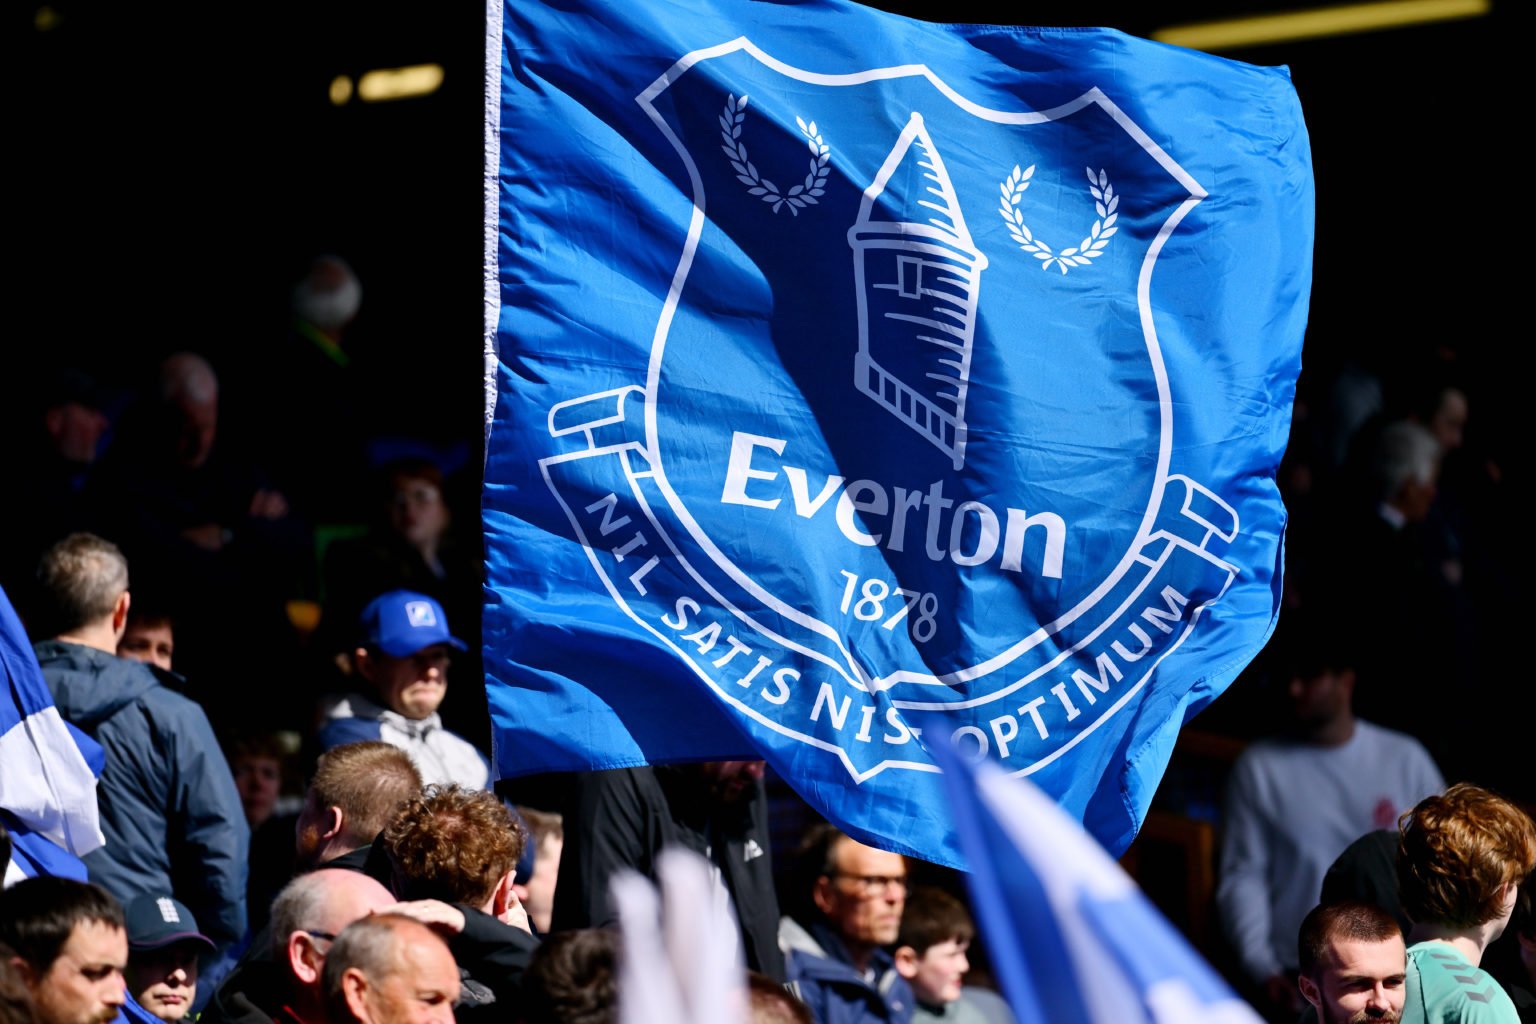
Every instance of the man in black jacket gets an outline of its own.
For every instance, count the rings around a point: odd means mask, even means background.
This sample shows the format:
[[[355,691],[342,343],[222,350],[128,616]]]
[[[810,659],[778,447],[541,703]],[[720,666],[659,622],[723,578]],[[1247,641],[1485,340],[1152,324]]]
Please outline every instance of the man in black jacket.
[[[630,768],[580,774],[576,781],[573,800],[564,817],[565,838],[555,896],[553,931],[608,925],[618,920],[607,890],[613,873],[626,867],[656,881],[656,856],[666,847],[683,846],[707,858],[719,871],[719,881],[739,923],[745,966],[783,982],[786,968],[777,942],[778,902],[774,886],[762,761],[733,761],[689,765]]]

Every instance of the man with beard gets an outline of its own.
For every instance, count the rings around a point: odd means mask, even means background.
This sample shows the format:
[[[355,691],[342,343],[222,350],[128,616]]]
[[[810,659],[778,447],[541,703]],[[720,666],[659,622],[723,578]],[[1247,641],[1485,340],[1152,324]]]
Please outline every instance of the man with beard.
[[[104,1024],[115,1019],[126,1003],[124,971],[129,956],[122,906],[100,886],[64,878],[42,876],[26,879],[0,893],[0,942],[15,951],[10,965],[19,973],[29,993],[37,1024]]]
[[[1406,946],[1395,918],[1380,908],[1358,900],[1316,906],[1303,920],[1298,939],[1300,971],[1298,981],[1300,993],[1315,1010],[1318,1024],[1361,1024],[1370,1020],[1394,1024],[1400,1019],[1406,997]]]
[[[1372,830],[1394,827],[1398,816],[1422,798],[1443,789],[1443,776],[1418,740],[1355,717],[1352,703],[1355,686],[1351,642],[1344,627],[1303,615],[1289,612],[1268,652],[1275,682],[1287,684],[1292,726],[1287,735],[1255,742],[1239,756],[1228,779],[1217,900],[1221,922],[1242,966],[1257,990],[1253,997],[1282,1018],[1303,1008],[1297,996],[1295,939],[1303,917],[1317,901],[1327,869],[1354,840]]]

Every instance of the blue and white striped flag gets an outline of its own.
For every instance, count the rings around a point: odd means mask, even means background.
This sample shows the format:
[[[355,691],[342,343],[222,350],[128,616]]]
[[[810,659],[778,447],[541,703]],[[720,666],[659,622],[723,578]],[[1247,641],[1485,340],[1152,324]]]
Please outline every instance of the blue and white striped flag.
[[[1019,1024],[1258,1024],[1262,1020],[1190,945],[1094,838],[1028,779],[1010,778],[993,763],[970,765],[953,751],[937,750],[968,871],[967,881],[978,923],[996,973]]]
[[[485,664],[499,775],[762,756],[822,813],[865,842],[951,865],[960,861],[928,745],[950,738],[1036,781],[1112,849],[1134,837],[1182,723],[1221,693],[1268,637],[1279,609],[1284,511],[1273,479],[1287,436],[1311,278],[1312,183],[1306,127],[1285,69],[1253,67],[1104,30],[927,24],[837,0],[493,0],[489,9],[486,210],[487,455],[482,503],[487,553]]]
[[[79,741],[95,744],[68,727],[57,711],[23,627],[4,590],[0,588],[0,665],[3,669],[7,693],[0,701],[0,808],[22,827],[18,832],[18,868],[23,859],[50,873],[71,873],[60,868],[48,868],[57,860],[70,863],[34,840],[42,839],[78,858],[104,845],[96,803],[96,776],[82,752]],[[35,857],[28,857],[27,850],[36,850]]]

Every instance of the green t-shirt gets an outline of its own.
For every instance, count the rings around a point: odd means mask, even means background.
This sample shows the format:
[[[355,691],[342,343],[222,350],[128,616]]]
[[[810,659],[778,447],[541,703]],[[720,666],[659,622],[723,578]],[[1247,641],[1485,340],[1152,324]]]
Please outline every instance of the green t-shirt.
[[[1490,974],[1473,965],[1454,947],[1444,942],[1428,941],[1409,947],[1405,1005],[1401,1024],[1519,1024],[1518,1014],[1510,997]]]

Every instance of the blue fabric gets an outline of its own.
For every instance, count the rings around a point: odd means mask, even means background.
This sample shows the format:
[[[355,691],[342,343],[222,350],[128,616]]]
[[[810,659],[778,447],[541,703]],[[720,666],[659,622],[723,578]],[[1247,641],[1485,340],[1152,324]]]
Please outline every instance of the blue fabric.
[[[918,1005],[909,983],[896,971],[892,955],[881,948],[872,950],[865,966],[868,977],[855,968],[840,937],[825,921],[816,921],[800,930],[794,926],[781,929],[781,941],[787,942],[786,963],[791,990],[809,1009],[816,1024],[909,1024]]]
[[[317,746],[320,751],[327,751],[343,744],[366,741],[379,741],[381,737],[381,725],[377,719],[354,716],[350,717],[328,719],[321,727],[317,736]]]
[[[945,786],[970,870],[967,881],[981,934],[986,935],[991,962],[1019,1024],[1047,1024],[1067,1020],[1092,1024],[1211,1020],[1260,1022],[1258,1018],[1087,833],[1027,780],[1009,779],[992,764],[971,765],[953,750],[937,750],[944,769]]]
[[[50,859],[54,848],[73,860],[101,846],[103,841],[95,799],[96,780],[105,764],[101,745],[60,717],[23,626],[4,590],[0,587],[0,678],[5,692],[0,693],[0,805],[19,834],[34,834],[39,843],[34,873],[57,873],[38,866]]]
[[[151,1014],[138,1003],[129,992],[119,1014],[112,1024],[162,1024],[159,1019]]]
[[[625,3],[491,4],[486,144],[499,155],[487,179],[488,444],[482,508],[487,546],[485,665],[499,775],[762,756],[818,810],[863,840],[953,866],[961,859],[928,746],[946,738],[1032,778],[1114,852],[1135,837],[1181,724],[1221,693],[1269,636],[1279,609],[1284,513],[1273,478],[1287,437],[1311,277],[1313,194],[1307,133],[1288,75],[1101,30],[928,25],[840,1]]]
[[[64,877],[83,882],[88,881],[88,873],[82,860],[20,822],[9,813],[0,812],[0,823],[6,827],[11,841],[11,863],[26,877]]]

